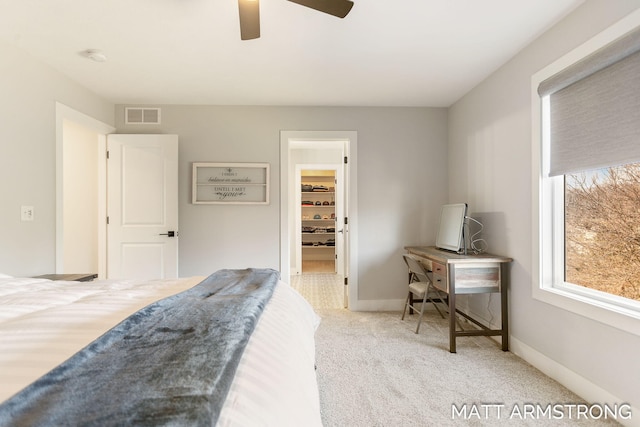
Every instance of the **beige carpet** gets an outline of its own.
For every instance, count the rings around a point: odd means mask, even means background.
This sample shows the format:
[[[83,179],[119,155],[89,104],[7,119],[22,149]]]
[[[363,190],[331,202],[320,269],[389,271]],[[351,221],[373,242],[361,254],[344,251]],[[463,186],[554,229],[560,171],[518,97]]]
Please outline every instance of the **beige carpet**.
[[[429,307],[418,335],[414,334],[417,316],[408,316],[401,322],[401,312],[351,312],[342,308],[342,278],[334,274],[304,274],[291,277],[291,283],[314,307],[322,319],[316,335],[317,373],[324,427],[482,426],[599,426],[618,425],[616,421],[576,416],[574,406],[570,417],[568,404],[587,405],[582,399],[513,354],[501,351],[498,343],[486,337],[465,337],[457,339],[457,354],[448,352],[448,323]],[[561,412],[545,412],[548,408],[560,408]]]
[[[399,313],[350,312],[343,309],[318,309],[323,320],[316,334],[317,348],[317,370],[324,427],[363,426],[371,427],[412,426],[491,426],[495,425],[516,426],[563,426],[586,425],[592,426],[619,425],[611,420],[576,417],[574,408],[570,417],[568,404],[586,404],[583,400],[511,353],[502,351],[496,342],[486,337],[465,337],[457,340],[457,353],[452,354],[448,352],[447,323],[432,310],[424,321],[419,335],[414,334],[416,320],[410,316],[401,322]],[[549,406],[562,409],[559,413],[550,413]]]

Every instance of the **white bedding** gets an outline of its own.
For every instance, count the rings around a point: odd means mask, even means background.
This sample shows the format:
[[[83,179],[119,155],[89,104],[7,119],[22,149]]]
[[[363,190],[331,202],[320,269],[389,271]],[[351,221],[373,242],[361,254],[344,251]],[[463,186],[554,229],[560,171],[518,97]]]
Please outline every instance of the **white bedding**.
[[[0,278],[0,402],[5,400],[65,360],[131,314],[153,302],[195,286],[203,277],[173,280],[67,282],[28,278]],[[321,426],[318,391],[314,369],[315,349],[313,334],[320,320],[304,299],[287,284],[282,281],[276,288],[248,343],[218,421],[218,426]]]

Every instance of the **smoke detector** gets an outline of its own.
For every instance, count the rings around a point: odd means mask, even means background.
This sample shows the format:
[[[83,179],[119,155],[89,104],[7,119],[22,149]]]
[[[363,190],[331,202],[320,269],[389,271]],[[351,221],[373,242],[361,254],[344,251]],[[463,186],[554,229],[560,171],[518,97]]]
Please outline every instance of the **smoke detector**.
[[[105,62],[107,59],[106,55],[99,50],[95,49],[89,49],[82,52],[82,55],[96,62]]]

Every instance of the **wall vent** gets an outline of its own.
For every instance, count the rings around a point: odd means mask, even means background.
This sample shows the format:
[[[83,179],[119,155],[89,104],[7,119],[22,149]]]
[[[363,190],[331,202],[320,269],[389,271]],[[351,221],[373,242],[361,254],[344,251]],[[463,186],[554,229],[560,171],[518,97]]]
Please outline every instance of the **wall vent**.
[[[125,124],[160,124],[161,114],[160,108],[149,108],[129,107],[125,107]]]

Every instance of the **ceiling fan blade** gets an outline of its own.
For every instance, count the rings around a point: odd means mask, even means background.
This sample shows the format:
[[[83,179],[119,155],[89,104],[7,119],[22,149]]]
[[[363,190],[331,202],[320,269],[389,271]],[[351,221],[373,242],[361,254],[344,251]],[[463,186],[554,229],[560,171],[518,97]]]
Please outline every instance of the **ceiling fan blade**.
[[[289,1],[326,13],[343,19],[350,11],[354,3],[349,0],[289,0]]]
[[[239,14],[240,24],[241,40],[246,40],[255,39],[260,37],[259,0],[238,0]]]

